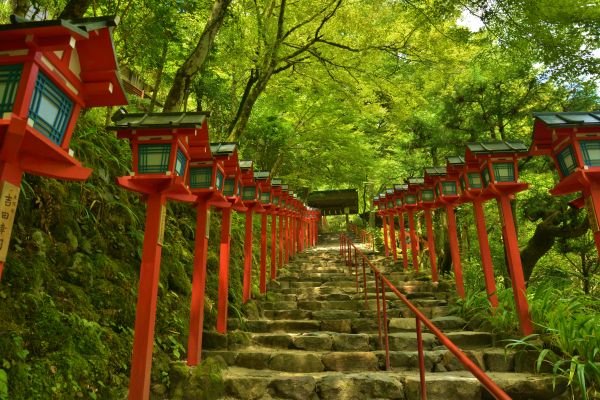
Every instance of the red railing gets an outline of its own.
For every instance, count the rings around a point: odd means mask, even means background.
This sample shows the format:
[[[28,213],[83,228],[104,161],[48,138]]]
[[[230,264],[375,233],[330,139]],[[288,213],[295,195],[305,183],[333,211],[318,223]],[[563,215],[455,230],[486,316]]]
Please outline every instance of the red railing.
[[[349,268],[350,273],[354,272],[356,279],[356,290],[359,291],[359,275],[358,271],[359,257],[362,261],[362,269],[363,289],[365,301],[365,307],[368,307],[368,299],[366,268],[368,266],[375,275],[375,285],[379,339],[380,346],[385,348],[386,370],[390,370],[390,352],[389,348],[386,286],[414,313],[416,320],[416,329],[420,378],[421,399],[426,400],[425,362],[422,338],[422,324],[426,326],[439,340],[458,360],[463,366],[473,374],[490,394],[499,400],[512,400],[509,396],[494,382],[446,336],[381,273],[352,241],[349,237],[342,233],[340,237],[340,254],[344,259]]]
[[[373,234],[364,229],[358,227],[356,224],[351,223],[349,224],[348,225],[348,230],[353,233],[358,238],[359,238],[362,243],[367,243],[372,250],[375,250],[375,243]]]

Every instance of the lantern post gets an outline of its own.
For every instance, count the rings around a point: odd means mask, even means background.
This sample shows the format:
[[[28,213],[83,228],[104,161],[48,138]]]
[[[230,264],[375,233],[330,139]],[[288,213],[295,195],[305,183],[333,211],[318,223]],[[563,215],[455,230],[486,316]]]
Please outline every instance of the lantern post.
[[[383,229],[383,233],[384,251],[385,257],[389,257],[390,253],[390,246],[388,241],[389,237],[388,237],[387,214],[387,208],[386,193],[380,193],[378,197],[377,205],[379,210],[378,213],[382,220]]]
[[[438,167],[433,167],[425,168],[425,172],[434,184],[434,188],[436,199],[436,204],[440,207],[444,207],[446,211],[447,222],[448,226],[448,236],[455,279],[456,290],[459,297],[465,298],[465,293],[458,238],[455,213],[454,209],[461,199],[458,192],[458,176],[454,173],[448,173],[445,166]]]
[[[117,178],[118,184],[128,190],[140,193],[145,196],[147,204],[147,213],[142,255],[134,334],[129,394],[129,399],[148,399],[149,395],[151,366],[159,280],[160,263],[165,227],[167,199],[188,202],[192,202],[196,200],[189,190],[187,179],[189,164],[189,137],[200,134],[205,126],[205,114],[197,113],[128,114],[122,111],[113,116],[114,125],[107,128],[116,131],[118,138],[129,140],[132,148],[133,162],[133,174]]]
[[[403,200],[404,192],[409,189],[407,184],[394,184],[394,209],[398,215],[399,223],[399,236],[402,253],[403,268],[405,271],[408,270],[408,255],[406,237],[406,230],[404,216],[404,207]]]
[[[280,205],[282,191],[281,187],[282,183],[281,179],[277,178],[273,178],[271,181],[272,194],[271,217],[271,280],[276,280],[277,269],[283,264],[280,256],[278,264],[277,259],[279,251],[277,229],[277,217],[278,215],[281,222]],[[281,234],[281,229],[278,230]]]
[[[253,215],[255,212],[264,214],[266,210],[262,206],[260,199],[261,196],[260,187],[254,178],[253,161],[240,161],[239,164],[241,172],[242,185],[241,194],[243,203],[245,210],[245,229],[244,252],[244,263],[243,286],[242,300],[245,304],[251,297],[252,267],[253,227]],[[265,227],[265,235],[266,233],[266,225]]]
[[[419,248],[418,238],[416,232],[415,221],[414,217],[419,208],[418,199],[418,187],[424,183],[423,178],[419,177],[407,178],[407,189],[404,194],[403,199],[404,208],[408,214],[409,232],[411,243],[411,252],[413,268],[415,272],[419,272],[419,262],[418,258]]]
[[[231,226],[232,209],[238,212],[244,212],[246,211],[241,198],[241,189],[242,185],[237,148],[237,143],[229,142],[224,142],[220,143],[211,143],[211,151],[216,160],[222,163],[224,169],[225,177],[223,188],[223,194],[228,202],[215,204],[215,207],[221,209],[222,215],[220,242],[220,252],[218,294],[216,331],[224,335],[227,331],[228,305],[229,273]]]
[[[501,219],[504,243],[513,291],[515,306],[519,319],[522,335],[528,335],[534,332],[531,320],[526,295],[526,289],[521,260],[518,246],[517,233],[513,217],[511,202],[516,193],[527,189],[528,184],[518,182],[518,158],[527,156],[529,149],[520,141],[507,141],[504,142],[467,143],[466,159],[476,158],[479,162],[484,189],[482,195],[486,198],[496,198],[498,205]]]
[[[82,181],[88,178],[92,170],[81,165],[69,147],[70,142],[81,108],[128,104],[119,78],[118,67],[113,48],[112,31],[119,21],[114,17],[103,17],[72,20],[63,19],[33,22],[12,15],[12,24],[0,25],[0,197],[0,280],[7,256],[20,190],[23,173],[59,179]]]
[[[262,294],[266,293],[266,279],[267,249],[267,234],[268,216],[271,215],[272,206],[272,194],[270,172],[268,171],[254,171],[254,177],[260,189],[260,201],[265,211],[261,213],[261,241],[260,264],[260,268],[259,289]],[[274,248],[274,235],[271,239],[271,247]],[[272,230],[273,228],[274,222],[272,222]],[[271,267],[273,270],[273,263]]]
[[[190,159],[188,177],[188,183],[190,190],[196,197],[195,207],[196,211],[196,225],[192,282],[192,289],[190,309],[190,328],[188,340],[187,365],[194,366],[199,364],[201,360],[204,314],[204,307],[207,267],[208,242],[209,238],[209,218],[211,205],[228,206],[227,201],[222,193],[224,181],[224,169],[222,163],[215,160],[212,155],[207,126],[205,121],[199,133],[189,139],[189,147]]]
[[[487,231],[483,206],[485,199],[481,194],[483,187],[479,167],[479,163],[476,158],[471,157],[471,159],[467,160],[460,156],[451,156],[447,158],[447,170],[459,175],[461,202],[472,202],[477,232],[481,261],[483,271],[487,297],[490,303],[494,308],[498,306],[498,301],[493,266]]]
[[[386,209],[386,213],[389,218],[389,230],[388,228],[392,255],[394,263],[397,263],[398,259],[396,242],[395,221],[395,207],[394,200],[395,202],[394,188],[385,190],[386,196],[385,200],[387,204]]]
[[[530,155],[546,155],[552,158],[559,177],[559,182],[549,192],[553,195],[564,195],[576,192],[581,192],[582,196],[571,203],[574,207],[586,207],[590,227],[593,233],[598,255],[600,252],[600,195],[600,112],[547,112],[534,114],[535,119],[532,142],[529,152]]]
[[[283,267],[287,262],[285,257],[286,251],[286,225],[287,227],[286,218],[286,201],[287,197],[288,185],[283,183],[280,188],[279,209],[279,268]]]
[[[418,201],[420,206],[424,213],[424,217],[426,225],[428,245],[429,255],[432,274],[432,282],[439,282],[439,276],[437,266],[437,260],[432,218],[432,210],[435,206],[434,180],[428,174],[425,170],[424,182],[418,190]]]

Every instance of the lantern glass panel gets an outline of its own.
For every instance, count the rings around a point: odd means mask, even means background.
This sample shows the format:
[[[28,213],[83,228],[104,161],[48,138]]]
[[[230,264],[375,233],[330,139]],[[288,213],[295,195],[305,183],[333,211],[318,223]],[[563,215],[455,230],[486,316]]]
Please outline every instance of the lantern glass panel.
[[[493,163],[494,173],[496,182],[515,182],[515,178],[514,163]]]
[[[396,206],[402,206],[402,200],[400,199],[396,199],[395,202]]]
[[[33,127],[57,145],[61,145],[73,108],[73,101],[68,98],[64,93],[41,72],[39,72],[36,82],[29,111],[29,118],[33,120]]]
[[[387,208],[390,209],[394,207],[393,201],[392,203],[391,201],[387,203]]]
[[[226,179],[224,182],[223,194],[227,196],[232,196],[234,195],[235,181],[232,177],[231,179]]]
[[[253,186],[243,187],[243,192],[242,199],[245,200],[255,200],[256,198],[256,188]]]
[[[574,150],[572,145],[568,145],[567,147],[557,154],[557,158],[559,165],[560,170],[563,176],[565,177],[569,175],[574,172],[577,166],[575,159]]]
[[[138,173],[142,174],[155,173],[164,173],[168,171],[171,149],[171,144],[138,144]]]
[[[222,191],[223,189],[223,185],[224,179],[223,172],[222,174],[221,170],[217,169],[215,186],[218,191]]]
[[[424,201],[433,201],[434,199],[434,191],[430,189],[426,189],[421,191],[421,200]]]
[[[482,181],[481,176],[479,173],[475,172],[470,172],[468,173],[469,187],[472,189],[480,189],[482,186]]]
[[[175,171],[178,175],[183,177],[185,173],[186,163],[187,165],[187,159],[181,149],[177,149],[177,156],[176,160]]]
[[[483,182],[483,186],[486,187],[489,185],[490,181],[490,174],[488,169],[486,166],[482,172],[481,177]]]
[[[443,195],[456,195],[457,193],[457,186],[455,181],[446,181],[442,182],[442,189]]]
[[[273,203],[273,204],[278,205],[279,205],[279,198],[277,195],[275,198],[274,196]]]
[[[584,141],[580,141],[580,145],[582,152],[585,167],[586,166],[593,167],[600,166],[600,141],[594,140],[588,140]]]
[[[266,192],[261,194],[261,202],[264,203],[269,203],[270,201],[270,193],[268,192]]]
[[[22,72],[22,65],[7,65],[3,66],[0,66],[0,114],[13,111],[13,109],[15,98]]]
[[[460,182],[461,191],[463,192],[467,189],[466,184],[464,177],[465,176],[461,176],[459,180]]]
[[[409,204],[415,204],[416,202],[416,196],[411,194],[406,196],[406,203]]]
[[[193,189],[209,189],[212,185],[212,167],[192,167],[189,172],[190,180],[190,187]]]

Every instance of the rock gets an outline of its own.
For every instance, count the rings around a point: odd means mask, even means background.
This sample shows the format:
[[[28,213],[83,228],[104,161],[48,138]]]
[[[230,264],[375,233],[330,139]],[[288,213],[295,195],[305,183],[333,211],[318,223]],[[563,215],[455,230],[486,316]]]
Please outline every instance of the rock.
[[[437,362],[443,365],[443,370],[450,371],[463,371],[467,369],[450,351],[446,350],[447,351],[442,351],[442,358]],[[478,366],[478,367],[483,369],[484,367],[483,353],[479,351],[465,351],[466,356]],[[442,368],[439,369],[442,370]]]
[[[287,334],[267,334],[265,335],[254,335],[252,338],[253,342],[260,345],[268,347],[283,348],[290,348],[293,342],[291,336]]]
[[[361,333],[378,332],[378,323],[376,319],[368,319],[361,318],[352,320],[352,333]],[[383,330],[383,325],[382,328]]]
[[[267,369],[269,365],[269,361],[271,357],[271,354],[266,352],[240,352],[237,357],[235,363],[236,366],[255,369]]]
[[[335,371],[374,371],[378,370],[378,360],[376,354],[369,352],[336,352],[327,354],[321,358],[326,370]]]
[[[389,328],[390,332],[401,331],[410,331],[414,332],[416,329],[416,322],[415,318],[390,318],[389,323]]]
[[[320,330],[323,331],[327,331],[343,333],[348,333],[352,332],[352,324],[351,320],[347,319],[345,320],[327,320],[321,321]]]
[[[319,311],[313,311],[312,315],[314,319],[323,320],[333,320],[348,319],[352,319],[357,318],[358,314],[357,312],[345,310],[323,310]]]
[[[219,333],[215,331],[204,331],[202,339],[203,349],[220,349],[227,348],[227,336]]]
[[[273,370],[291,372],[320,372],[324,370],[324,366],[319,357],[311,353],[281,353],[272,355],[269,364],[269,368]]]
[[[266,392],[269,384],[269,379],[265,377],[236,377],[225,380],[225,384],[227,393],[233,395],[238,399],[249,400],[253,400],[262,398]]]
[[[515,356],[513,352],[507,352],[501,349],[487,349],[484,353],[484,360],[485,366],[487,371],[498,372],[509,372],[514,371],[515,367]]]
[[[398,380],[390,376],[370,374],[367,373],[363,374],[359,374],[326,376],[319,382],[318,386],[319,398],[325,400],[345,400],[368,399],[404,399],[403,386]]]
[[[290,376],[290,377],[274,379],[269,386],[274,389],[276,395],[284,399],[301,400],[318,400],[318,396],[315,392],[316,386],[316,382],[314,378],[310,376]]]
[[[369,336],[365,334],[340,334],[338,335],[333,335],[333,349],[336,351],[369,351],[371,348],[369,342]]]
[[[468,324],[465,320],[459,317],[453,316],[444,316],[440,317],[432,318],[431,322],[437,327],[442,330],[457,330],[462,329]]]
[[[492,337],[490,333],[486,332],[457,331],[459,332],[449,332],[445,335],[457,346],[463,348],[467,348],[492,347]]]
[[[553,399],[563,394],[567,389],[568,380],[564,377],[560,376],[556,377],[556,384],[553,389],[553,377],[549,375],[543,376],[537,375],[521,374],[497,373],[489,376],[514,400],[544,400]],[[482,400],[491,400],[494,398],[485,390],[483,390]]]
[[[293,343],[296,348],[304,350],[331,350],[332,346],[332,339],[330,335],[326,334],[306,334],[304,335],[297,336],[293,339]]]
[[[446,373],[427,373],[426,378],[427,400],[446,400],[455,399],[457,400],[480,399],[482,395],[482,389],[477,379],[473,377],[450,375]],[[416,376],[407,376],[405,383],[405,388],[406,400],[420,400],[420,379],[418,375]]]
[[[249,319],[259,319],[260,317],[260,312],[258,308],[257,303],[254,301],[250,301],[242,305],[241,310],[245,317]]]
[[[249,333],[241,331],[230,331],[227,335],[227,348],[232,350],[241,348],[249,346],[251,342],[251,336]]]

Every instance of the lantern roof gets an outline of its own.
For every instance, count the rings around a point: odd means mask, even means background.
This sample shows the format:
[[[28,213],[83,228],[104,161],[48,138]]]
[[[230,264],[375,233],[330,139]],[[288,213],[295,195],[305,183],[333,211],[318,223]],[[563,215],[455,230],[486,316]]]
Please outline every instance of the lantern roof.
[[[220,142],[218,143],[210,143],[211,151],[214,155],[219,156],[228,156],[232,155],[237,152],[237,142]]]
[[[141,129],[182,128],[186,128],[199,129],[204,127],[208,113],[201,112],[187,113],[189,112],[149,113],[128,113],[123,110],[114,114],[112,120],[116,124],[107,128],[111,130]]]
[[[254,178],[257,180],[268,180],[270,177],[270,171],[254,171]]]
[[[281,187],[283,191],[287,192],[289,189],[289,185],[287,184],[282,184]]]
[[[113,28],[118,25],[119,18],[115,16],[74,19],[63,19],[40,21],[32,21],[13,15],[11,19],[11,24],[0,25],[0,32],[3,43],[21,48],[25,47],[34,49],[40,52],[54,52],[59,59],[66,54],[70,57],[65,60],[69,67],[71,73],[77,75],[83,88],[79,95],[86,107],[108,106],[128,103],[123,86],[119,76],[118,65],[115,54],[112,33]]]
[[[459,167],[464,166],[466,162],[464,157],[463,157],[459,155],[454,155],[456,156],[450,156],[446,157],[447,163],[449,165],[453,167]]]
[[[408,185],[420,185],[425,183],[425,181],[423,177],[408,177],[407,180]]]
[[[447,174],[447,170],[445,166],[436,166],[432,167],[428,167],[424,168],[424,170],[426,177],[429,176],[444,176]]]
[[[281,187],[282,185],[282,179],[280,178],[273,178],[271,181],[271,186],[277,187]]]
[[[394,184],[394,190],[398,192],[408,190],[408,185],[406,184]]]
[[[600,111],[593,112],[539,112],[533,114],[536,121],[540,121],[550,128],[561,128],[587,126],[600,126]]]
[[[468,151],[476,155],[500,154],[503,153],[528,153],[528,148],[524,143],[520,141],[496,141],[494,142],[471,142],[466,144]]]
[[[390,188],[386,189],[386,194],[388,195],[392,195],[394,194],[394,190],[393,188]]]
[[[253,161],[249,160],[240,160],[239,163],[240,169],[245,170],[254,168],[253,167]]]

